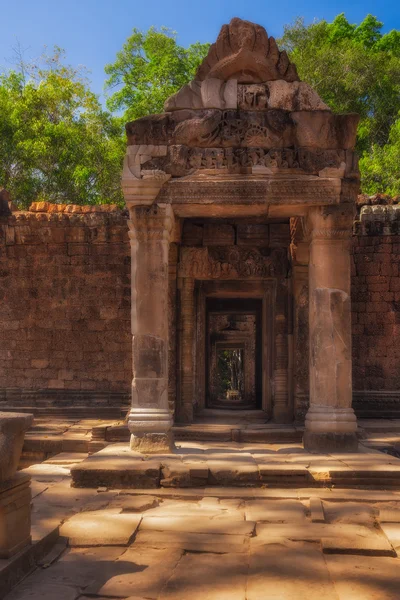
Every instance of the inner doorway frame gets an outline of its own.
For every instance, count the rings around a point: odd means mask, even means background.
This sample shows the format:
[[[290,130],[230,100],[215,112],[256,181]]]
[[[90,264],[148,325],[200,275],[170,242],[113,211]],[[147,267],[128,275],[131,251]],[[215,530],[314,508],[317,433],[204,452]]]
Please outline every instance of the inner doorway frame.
[[[206,302],[206,346],[205,350],[206,356],[206,404],[208,408],[224,408],[217,399],[213,398],[211,381],[213,380],[212,367],[216,365],[213,360],[217,360],[217,347],[232,348],[239,344],[242,346],[243,354],[244,391],[245,395],[243,406],[237,405],[234,410],[260,410],[262,405],[262,333],[263,323],[262,298],[223,298],[207,297]],[[253,393],[253,400],[250,407],[246,402],[250,382],[248,375],[249,360],[248,355],[249,350],[247,337],[245,332],[237,332],[237,342],[234,342],[229,333],[227,339],[212,340],[211,321],[213,315],[253,315],[255,322],[254,340]],[[223,330],[219,334],[224,337]]]
[[[208,298],[235,299],[258,299],[262,300],[261,319],[262,334],[261,345],[262,350],[261,363],[261,387],[262,391],[261,408],[266,414],[266,418],[272,418],[273,402],[274,349],[275,331],[274,325],[277,296],[277,280],[272,279],[239,281],[231,280],[196,280],[195,285],[196,327],[194,345],[194,367],[195,371],[194,402],[195,413],[206,409],[207,377],[206,344],[206,303]]]

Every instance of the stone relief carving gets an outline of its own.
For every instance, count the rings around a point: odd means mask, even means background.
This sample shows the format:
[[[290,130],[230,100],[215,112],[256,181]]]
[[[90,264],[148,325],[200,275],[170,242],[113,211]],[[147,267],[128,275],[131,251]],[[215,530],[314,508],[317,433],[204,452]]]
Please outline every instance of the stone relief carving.
[[[225,247],[182,247],[178,273],[180,277],[188,277],[196,279],[221,279],[244,278],[259,278],[282,277],[286,275],[288,267],[287,249],[278,249],[262,251],[254,248],[246,248],[233,246]]]
[[[279,148],[292,146],[294,142],[294,135],[293,124],[288,114],[282,111],[254,112],[244,112],[239,114],[235,111],[225,110],[227,111],[208,111],[203,115],[195,116],[183,121],[177,125],[172,135],[172,139],[175,144],[184,144],[190,146],[206,147],[221,146],[225,147],[238,146],[248,147],[257,146],[269,148]]]
[[[185,168],[190,169],[215,169],[241,167],[254,167],[258,166],[270,168],[280,168],[284,169],[299,168],[299,164],[296,151],[292,150],[268,150],[258,147],[252,148],[226,148],[210,149],[190,148],[186,158]]]
[[[210,78],[217,78],[225,81],[229,79],[237,79],[239,83],[255,83],[280,79],[288,81],[294,81],[298,80],[296,68],[289,60],[285,51],[280,52],[273,37],[269,37],[265,29],[258,25],[234,17],[229,24],[223,25],[216,42],[210,46],[209,52],[197,71],[195,79],[201,81]]]
[[[197,148],[180,145],[170,145],[166,157],[152,159],[145,168],[161,169],[175,177],[179,177],[190,174],[198,170],[226,170],[231,173],[246,168],[251,169],[253,173],[261,172],[272,173],[278,170],[297,169],[309,174],[321,175],[328,177],[340,177],[345,176],[358,179],[359,175],[357,158],[352,151],[330,150],[282,149],[268,149],[260,147],[242,148]]]

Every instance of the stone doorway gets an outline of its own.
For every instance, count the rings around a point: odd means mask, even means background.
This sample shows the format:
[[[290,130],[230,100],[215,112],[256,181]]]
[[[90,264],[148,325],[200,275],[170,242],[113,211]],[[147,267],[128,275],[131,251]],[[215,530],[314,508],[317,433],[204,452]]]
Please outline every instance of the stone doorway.
[[[206,398],[206,408],[212,408],[238,410],[249,410],[261,408],[262,404],[262,302],[258,299],[208,298],[206,305],[206,325],[207,329],[206,344],[207,387]]]

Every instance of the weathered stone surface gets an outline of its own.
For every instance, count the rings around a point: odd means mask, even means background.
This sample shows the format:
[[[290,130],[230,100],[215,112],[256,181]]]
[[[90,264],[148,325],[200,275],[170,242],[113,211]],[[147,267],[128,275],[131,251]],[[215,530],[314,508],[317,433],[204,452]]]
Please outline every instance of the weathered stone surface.
[[[392,558],[384,558],[356,556],[326,556],[325,560],[331,577],[334,583],[339,600],[397,600],[400,583],[400,573],[398,567],[398,559]]]
[[[138,548],[134,545],[117,560],[125,570],[105,581],[99,573],[98,581],[89,586],[85,591],[89,594],[117,598],[127,598],[127,596],[142,596],[146,598],[159,598],[167,582],[184,552],[180,549],[144,549]]]
[[[324,509],[322,501],[318,498],[310,498],[310,514],[312,522],[319,523],[323,523],[325,522],[325,518]]]
[[[385,556],[390,557],[396,555],[391,545],[383,535],[365,535],[365,536],[358,534],[357,536],[348,538],[344,535],[343,537],[329,537],[320,539],[323,552],[327,554],[355,554],[371,556]]]
[[[353,114],[339,115],[335,115],[327,111],[299,111],[292,112],[290,116],[296,125],[296,142],[299,147],[330,149],[337,149],[350,150],[354,149],[356,139],[357,127],[359,120],[359,115]]]
[[[75,600],[80,596],[80,592],[78,588],[59,584],[47,584],[35,587],[34,591],[32,591],[31,585],[26,583],[21,583],[8,597],[9,600],[24,600],[28,598],[31,600],[53,600],[57,597],[57,600]]]
[[[166,587],[159,596],[160,600],[172,600],[178,598],[190,598],[194,600],[220,600],[225,597],[234,600],[246,600],[246,580],[247,566],[241,554],[222,555],[217,558],[212,554],[186,554],[181,559],[177,567],[168,582]]]
[[[25,433],[33,423],[33,415],[24,413],[16,413],[0,412],[0,483],[12,478],[16,472],[23,445]]]
[[[258,500],[247,501],[245,504],[245,508],[246,520],[261,522],[276,523],[302,523],[306,521],[306,512],[303,504],[294,500],[285,500],[275,501],[258,499]]]
[[[119,546],[128,545],[136,531],[142,519],[142,514],[122,513],[120,508],[98,511],[86,512],[75,515],[62,525],[60,532],[60,536],[69,537],[69,546]]]
[[[268,590],[282,600],[318,600],[322,598],[329,600],[338,600],[335,589],[323,557],[318,548],[311,544],[290,542],[282,540],[277,540],[260,546],[252,544],[251,547],[248,580],[246,595],[247,600],[263,600],[269,592]]]
[[[390,543],[396,551],[397,555],[400,556],[400,523],[381,523],[381,527],[383,531]]]
[[[249,537],[244,535],[220,534],[212,534],[164,531],[139,531],[135,539],[134,548],[138,546],[160,548],[180,548],[188,552],[210,552],[219,554],[242,553],[248,552],[249,544]]]
[[[314,90],[306,82],[287,82],[283,80],[268,82],[269,98],[268,103],[269,109],[277,109],[286,110],[290,112],[301,111],[314,111],[323,110],[330,111],[329,107],[325,104]]]
[[[119,494],[110,504],[110,508],[120,508],[124,512],[134,512],[141,513],[149,510],[158,506],[159,504],[159,499],[153,496],[135,496]]]
[[[245,535],[251,535],[254,529],[254,522],[246,521],[240,521],[227,517],[222,517],[217,520],[212,518],[206,517],[200,520],[196,517],[160,517],[144,516],[143,520],[140,527],[140,531],[161,531],[184,532],[210,534]]]
[[[332,502],[324,502],[324,508],[327,519],[329,523],[358,524],[370,526],[374,525],[378,512],[374,507],[367,504],[348,502],[339,504]]]
[[[270,523],[266,524],[257,524],[256,529],[256,537],[253,544],[270,543],[271,540],[278,539],[287,539],[297,541],[323,541],[326,547],[333,549],[337,547],[338,551],[343,553],[347,550],[352,550],[366,553],[375,551],[384,553],[389,556],[393,551],[381,533],[377,533],[375,529],[359,525],[353,525],[312,523],[281,524]]]
[[[92,456],[71,468],[71,473],[74,487],[90,487],[97,488],[103,486],[113,488],[124,488],[128,487],[137,488],[155,488],[159,486],[160,476],[160,462],[156,460],[151,460],[143,461],[128,452],[119,454],[116,450],[115,455],[98,453]]]

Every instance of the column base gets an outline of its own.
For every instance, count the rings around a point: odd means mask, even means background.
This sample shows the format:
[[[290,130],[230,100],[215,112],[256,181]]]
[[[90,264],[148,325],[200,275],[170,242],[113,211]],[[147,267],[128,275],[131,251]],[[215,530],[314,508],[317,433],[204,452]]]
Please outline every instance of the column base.
[[[334,433],[330,432],[320,433],[305,431],[303,437],[304,450],[314,453],[327,453],[358,452],[358,440],[355,433]]]
[[[173,438],[172,432],[167,433],[156,433],[132,434],[130,440],[130,449],[145,454],[168,454],[173,452],[175,448]]]
[[[312,405],[309,409],[305,421],[305,429],[303,437],[304,448],[311,452],[333,453],[344,452],[358,452],[357,425],[356,417],[352,408],[339,408],[326,406]]]
[[[151,408],[147,409],[132,407],[128,419],[128,427],[131,433],[130,449],[145,454],[161,454],[172,453],[174,450],[174,444],[172,430],[172,416],[168,409]]]

